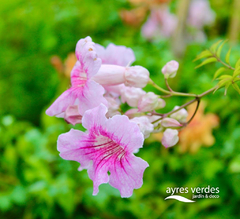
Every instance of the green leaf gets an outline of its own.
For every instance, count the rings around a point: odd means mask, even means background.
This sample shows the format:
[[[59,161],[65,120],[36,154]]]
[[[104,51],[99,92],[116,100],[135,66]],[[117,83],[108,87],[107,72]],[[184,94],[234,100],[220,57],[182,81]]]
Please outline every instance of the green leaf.
[[[214,57],[210,57],[212,58],[209,58],[205,60],[199,65],[195,67],[195,69],[200,67],[209,63],[215,62],[218,60]]]
[[[225,86],[224,96],[225,95],[226,97],[227,91],[229,87],[232,83],[233,82],[227,82]]]
[[[239,66],[234,70],[233,77],[233,78],[238,77],[236,76],[240,75],[240,66]]]
[[[240,81],[240,77],[236,77],[231,81],[234,82]]]
[[[233,76],[229,75],[223,75],[219,77],[219,80],[232,80],[233,78]]]
[[[229,64],[230,64],[229,59],[230,61],[231,48],[230,48],[227,53],[225,59],[226,63]]]
[[[231,85],[232,81],[232,76],[228,75],[224,75],[219,78],[220,79],[221,79],[218,83],[217,85],[219,86],[214,90],[213,94],[214,93],[219,89],[225,86],[230,86],[228,84],[230,83]]]
[[[218,69],[215,73],[213,79],[214,80],[222,73],[227,70],[225,67],[222,67]]]
[[[236,70],[240,65],[240,59],[239,59],[236,64],[235,67]]]
[[[218,41],[210,47],[210,51],[214,53],[215,54],[218,46],[224,41],[222,40],[220,40]]]
[[[225,44],[228,40],[225,40],[218,48],[216,53],[217,57],[220,57],[222,49]]]
[[[198,55],[197,56],[193,61],[194,62],[200,59],[205,58],[212,57],[213,55],[209,50],[205,50],[203,51]]]
[[[240,89],[238,85],[236,83],[232,83],[233,88],[240,94]]]

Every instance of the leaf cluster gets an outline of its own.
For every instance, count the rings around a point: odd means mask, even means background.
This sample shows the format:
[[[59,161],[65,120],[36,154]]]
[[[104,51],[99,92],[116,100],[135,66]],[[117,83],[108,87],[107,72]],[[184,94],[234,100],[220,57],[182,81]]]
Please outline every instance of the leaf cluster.
[[[220,40],[215,43],[208,49],[205,50],[198,55],[194,60],[195,61],[202,59],[204,59],[199,65],[194,68],[198,68],[210,63],[217,62],[219,62],[222,66],[216,70],[215,74],[214,72],[213,80],[217,80],[219,81],[216,88],[214,92],[219,89],[221,88],[225,88],[225,90],[224,94],[226,95],[228,89],[231,84],[235,90],[240,94],[240,89],[237,83],[240,79],[240,59],[236,62],[235,67],[231,67],[230,60],[231,48],[230,48],[225,56],[225,62],[221,60],[222,50],[224,45],[226,44],[227,40],[223,41],[224,40]]]

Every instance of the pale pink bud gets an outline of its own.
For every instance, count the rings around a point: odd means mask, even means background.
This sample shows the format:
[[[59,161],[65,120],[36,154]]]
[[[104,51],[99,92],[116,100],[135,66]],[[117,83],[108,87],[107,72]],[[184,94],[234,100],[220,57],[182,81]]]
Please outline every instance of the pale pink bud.
[[[162,131],[163,127],[161,125],[161,120],[159,120],[161,118],[161,116],[153,115],[149,116],[147,116],[147,117],[152,124],[153,124],[155,129],[154,128],[154,132],[158,132]],[[158,122],[155,121],[158,120],[160,121],[156,121]]]
[[[181,123],[185,123],[187,119],[188,115],[188,114],[187,110],[183,108],[184,109],[181,109],[178,111],[170,115],[171,118],[175,119]],[[179,108],[179,106],[175,106],[173,110],[175,110]]]
[[[118,112],[120,104],[120,103],[119,99],[115,99],[115,98],[109,96],[105,96],[105,98],[108,102],[108,111],[106,115],[107,118],[112,117],[112,116],[120,114],[119,110]]]
[[[171,127],[180,127],[183,125],[181,124],[176,120],[172,118],[165,118],[161,121],[161,125],[166,128]]]
[[[97,74],[92,77],[93,80],[102,85],[116,85],[124,83],[125,81],[124,75],[125,71],[125,67],[114,65],[101,65],[101,66]]]
[[[175,77],[176,74],[179,67],[179,63],[176,61],[173,60],[167,63],[166,64],[162,69],[162,73],[164,74],[165,78],[171,78]]]
[[[127,102],[129,106],[133,107],[137,107],[138,106],[138,102],[141,97],[145,94],[147,93],[140,88],[129,87],[125,86],[121,91],[121,100],[123,103]]]
[[[143,112],[139,112],[139,110],[135,108],[133,108],[125,112],[125,115],[129,117],[130,119],[138,116],[144,115],[144,113]]]
[[[160,98],[155,94],[153,92],[149,92],[142,96],[138,103],[138,107],[139,111],[144,112],[151,111],[157,109],[159,109],[165,107],[166,104],[164,100]]]
[[[140,88],[145,87],[149,80],[149,74],[148,70],[140,66],[124,67],[123,66],[103,64],[100,68],[97,74],[92,77],[93,80],[102,85],[109,85],[107,86],[114,85],[118,85],[123,83],[127,86],[134,87],[138,87]]]
[[[142,88],[146,86],[149,80],[149,71],[145,68],[141,66],[133,66],[131,67],[127,67],[125,73],[125,84],[126,86]]]
[[[136,117],[130,120],[136,123],[139,127],[141,132],[143,133],[144,137],[144,138],[148,138],[149,137],[151,132],[153,132],[154,128],[153,124],[151,124],[149,120],[146,116],[141,116],[143,117]]]
[[[125,86],[124,84],[121,84],[117,85],[113,85],[107,86],[109,85],[104,86],[104,88],[106,92],[107,93],[114,97],[119,97],[121,95],[121,91]]]
[[[67,122],[74,125],[82,122],[82,116],[79,114],[78,107],[77,105],[71,105],[73,106],[69,106],[66,110],[64,116],[64,118],[66,121]]]
[[[179,140],[178,133],[178,131],[176,130],[170,129],[166,129],[163,134],[162,142],[161,140],[163,146],[166,148],[174,146]]]

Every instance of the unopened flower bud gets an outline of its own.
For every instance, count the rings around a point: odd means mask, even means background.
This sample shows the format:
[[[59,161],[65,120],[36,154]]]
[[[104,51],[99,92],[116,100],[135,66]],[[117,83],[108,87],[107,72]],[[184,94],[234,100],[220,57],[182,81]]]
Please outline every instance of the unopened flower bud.
[[[133,107],[137,107],[138,106],[138,102],[141,97],[147,93],[140,88],[129,87],[125,86],[121,91],[121,100],[123,103],[127,102],[129,106]]]
[[[142,96],[138,103],[138,107],[139,111],[144,112],[151,111],[157,109],[159,109],[165,107],[166,104],[164,100],[160,98],[155,94],[153,92],[149,92]]]
[[[131,108],[133,109],[129,109],[129,110],[125,112],[125,115],[129,117],[127,118],[131,118],[129,119],[136,117],[138,117],[144,115],[144,113],[142,112],[138,112],[140,111],[136,108]]]
[[[166,128],[173,127],[180,127],[183,125],[181,124],[176,120],[172,118],[165,118],[161,121],[161,125]]]
[[[77,105],[71,105],[73,106],[69,106],[66,110],[64,114],[64,117],[65,121],[73,125],[74,125],[78,124],[82,122],[82,116],[79,114],[78,107]]]
[[[154,115],[147,115],[147,117],[149,120],[154,126],[154,131],[158,132],[162,130],[163,129],[161,125],[161,119],[160,121],[161,117],[162,116]]]
[[[188,115],[188,114],[187,110],[183,108],[169,116],[174,119],[175,119],[181,123],[185,123],[187,119]],[[175,106],[173,110],[175,110],[179,108],[179,106]]]
[[[124,77],[125,67],[114,65],[101,65],[101,66],[97,74],[92,77],[93,80],[102,85],[116,85],[124,83],[125,79]]]
[[[149,80],[149,71],[145,68],[141,66],[133,66],[131,67],[127,67],[125,73],[125,84],[126,86],[142,88],[146,86]]]
[[[179,140],[178,133],[178,131],[176,130],[170,129],[166,129],[163,134],[163,137],[161,141],[163,146],[166,148],[174,146]]]
[[[97,74],[92,77],[93,80],[102,85],[107,85],[109,86],[114,85],[118,85],[123,83],[127,86],[134,87],[142,88],[146,86],[149,80],[149,74],[148,70],[143,67],[139,66],[126,67],[115,65],[102,64]]]
[[[108,111],[106,115],[107,118],[112,117],[112,116],[120,114],[119,110],[118,112],[120,105],[120,100],[109,96],[105,96],[105,98],[108,102]]]
[[[140,117],[136,117],[130,120],[134,122],[139,126],[140,130],[143,134],[145,139],[149,137],[151,132],[153,132],[154,128],[153,124],[151,124],[149,120],[146,116],[142,116]]]
[[[179,67],[179,63],[176,61],[173,60],[167,63],[166,64],[162,69],[162,73],[163,73],[165,78],[171,78],[175,77],[176,74]]]

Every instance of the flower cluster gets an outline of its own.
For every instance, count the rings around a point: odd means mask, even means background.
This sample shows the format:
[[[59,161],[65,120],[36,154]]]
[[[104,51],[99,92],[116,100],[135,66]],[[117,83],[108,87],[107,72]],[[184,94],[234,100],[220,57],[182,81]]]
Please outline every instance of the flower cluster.
[[[151,40],[157,38],[167,38],[173,35],[178,23],[178,19],[176,15],[170,12],[168,5],[160,5],[151,9],[150,15],[147,20],[142,27],[142,35],[147,39]],[[192,0],[189,6],[189,10],[187,19],[188,35],[189,40],[193,40],[199,42],[205,41],[206,37],[204,31],[204,26],[210,25],[214,22],[215,18],[215,14],[211,8],[208,0]]]
[[[124,46],[118,46],[111,44],[106,48],[92,42],[90,36],[79,40],[76,46],[76,55],[77,61],[71,72],[71,87],[60,95],[50,107],[46,111],[46,115],[64,118],[65,121],[73,125],[80,123],[88,130],[84,132],[78,130],[72,129],[67,133],[60,135],[57,142],[57,147],[63,159],[78,161],[80,164],[79,170],[87,169],[89,177],[93,180],[93,195],[97,195],[99,185],[103,183],[108,183],[119,190],[122,197],[130,197],[135,189],[140,188],[142,184],[143,173],[148,166],[147,162],[134,155],[143,145],[144,139],[149,137],[152,132],[163,132],[162,144],[167,148],[175,145],[178,141],[178,129],[181,128],[186,121],[187,113],[185,109],[176,107],[169,116],[158,114],[155,110],[164,108],[166,104],[164,100],[158,95],[152,92],[147,92],[143,90],[150,80],[148,70],[141,66],[130,66],[135,60],[134,52],[131,49]],[[166,80],[175,76],[178,69],[178,63],[175,61],[171,61],[163,67],[162,72]],[[126,112],[122,112],[121,105],[122,103],[128,104],[129,108]]]

